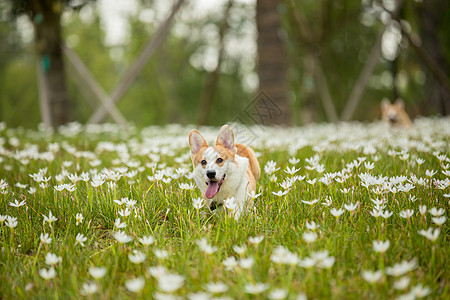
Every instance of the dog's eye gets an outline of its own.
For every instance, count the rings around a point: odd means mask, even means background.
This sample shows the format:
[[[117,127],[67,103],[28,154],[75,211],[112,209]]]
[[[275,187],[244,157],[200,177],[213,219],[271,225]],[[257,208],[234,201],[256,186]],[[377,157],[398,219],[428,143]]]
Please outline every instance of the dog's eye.
[[[219,164],[223,162],[223,159],[221,158],[217,158],[216,163]]]
[[[207,163],[206,160],[202,160],[201,163],[204,167]]]

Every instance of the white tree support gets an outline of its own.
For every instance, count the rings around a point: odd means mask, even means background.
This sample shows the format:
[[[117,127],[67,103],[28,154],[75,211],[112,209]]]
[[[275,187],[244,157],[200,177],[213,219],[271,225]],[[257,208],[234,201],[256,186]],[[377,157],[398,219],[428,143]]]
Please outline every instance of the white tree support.
[[[185,0],[178,0],[172,9],[170,14],[164,22],[159,27],[153,38],[150,38],[141,54],[135,61],[131,67],[126,71],[124,76],[117,87],[108,99],[107,102],[111,105],[119,101],[130,87],[133,82],[140,73],[149,59],[160,45],[163,43],[167,36],[171,27],[172,22],[177,12],[180,8],[184,1]],[[105,117],[107,112],[103,106],[100,106],[95,112],[89,120],[88,123],[100,123]]]
[[[36,66],[37,76],[38,80],[39,100],[42,121],[46,127],[50,128],[52,125],[52,121],[50,111],[49,101],[48,97],[47,88],[45,84],[44,77],[44,76],[41,63],[39,61]]]

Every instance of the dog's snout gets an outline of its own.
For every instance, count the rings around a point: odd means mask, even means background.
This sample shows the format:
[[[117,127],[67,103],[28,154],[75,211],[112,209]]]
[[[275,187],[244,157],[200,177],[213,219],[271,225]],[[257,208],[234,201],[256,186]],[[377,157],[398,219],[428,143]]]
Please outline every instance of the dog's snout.
[[[211,179],[215,178],[216,174],[216,171],[212,170],[207,170],[206,173],[207,177]]]

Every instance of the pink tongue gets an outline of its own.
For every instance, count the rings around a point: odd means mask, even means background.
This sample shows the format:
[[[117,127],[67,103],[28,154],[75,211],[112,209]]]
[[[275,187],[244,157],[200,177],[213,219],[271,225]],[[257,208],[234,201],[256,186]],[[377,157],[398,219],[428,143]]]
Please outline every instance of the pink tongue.
[[[217,181],[211,181],[207,187],[205,194],[208,199],[211,199],[216,195],[218,191],[219,185]]]

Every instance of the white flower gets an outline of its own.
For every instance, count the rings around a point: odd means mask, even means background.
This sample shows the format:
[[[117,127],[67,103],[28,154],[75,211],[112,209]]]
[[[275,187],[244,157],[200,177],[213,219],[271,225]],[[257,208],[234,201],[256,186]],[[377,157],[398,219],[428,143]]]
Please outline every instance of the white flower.
[[[168,273],[166,268],[163,266],[159,265],[159,266],[150,267],[149,266],[148,271],[152,277],[157,278],[158,278],[164,274],[166,274]]]
[[[46,254],[45,259],[45,263],[48,265],[52,266],[62,261],[62,257],[55,254],[49,252],[49,253]]]
[[[292,168],[288,168],[290,167],[288,166],[287,165],[286,170],[284,170],[287,174],[292,175],[293,175],[300,170],[300,168],[296,169],[294,165]]]
[[[385,210],[380,212],[380,216],[384,218],[385,219],[386,219],[392,216],[393,214],[393,212],[391,211]]]
[[[277,300],[286,299],[287,295],[288,295],[288,291],[284,289],[275,289],[271,291],[268,296],[270,298],[268,299]]]
[[[196,241],[196,243],[199,247],[201,251],[207,254],[211,254],[215,252],[216,252],[217,248],[218,247],[214,247],[210,245],[209,245],[208,241],[204,238],[201,239]]]
[[[158,292],[154,292],[152,295],[155,300],[183,300],[184,298],[180,296],[172,294],[162,293]]]
[[[145,234],[142,238],[138,238],[138,241],[142,244],[146,246],[153,244],[155,241],[154,237],[150,235],[149,236],[145,236]]]
[[[353,211],[358,207],[358,203],[354,204],[355,203],[350,203],[348,204],[344,204],[344,208],[348,211]]]
[[[335,217],[340,217],[345,211],[345,210],[341,208],[342,209],[338,209],[332,208],[331,210],[330,208],[330,213]]]
[[[50,235],[47,233],[43,234],[45,233],[41,233],[40,238],[41,242],[45,244],[50,244],[52,240],[52,238],[48,236]]]
[[[296,300],[307,300],[307,297],[305,293],[299,293],[296,298]]]
[[[350,190],[348,188],[344,188],[339,190],[341,191],[341,192],[345,194],[347,194]]]
[[[53,216],[51,211],[49,211],[49,213],[48,217],[44,215],[43,214],[44,219],[44,223],[48,222],[50,225],[54,222],[58,220],[59,219]]]
[[[372,217],[378,218],[383,212],[382,210],[373,208],[371,212],[369,212]]]
[[[95,279],[100,279],[104,277],[106,273],[106,268],[102,267],[90,267],[89,270],[90,275]]]
[[[85,245],[84,243],[87,239],[88,238],[83,235],[85,234],[79,233],[78,233],[76,237],[76,241],[75,245],[78,244],[80,244],[83,248]]]
[[[424,230],[420,230],[418,233],[423,236],[427,238],[429,240],[433,242],[436,241],[439,236],[440,232],[440,228],[435,228],[429,227],[426,231]]]
[[[429,210],[431,211],[429,211],[432,216],[437,217],[438,217],[444,214],[445,213],[445,209],[444,208],[440,208],[438,209],[435,207],[434,207]]]
[[[373,283],[378,282],[381,278],[383,274],[382,271],[379,270],[377,271],[363,270],[361,275],[365,281],[372,284]]]
[[[247,247],[244,243],[242,246],[234,245],[233,244],[232,248],[237,254],[242,255],[246,252],[247,248]]]
[[[7,227],[11,228],[11,229],[16,227],[18,224],[17,218],[16,217],[6,216],[6,223],[5,223]]]
[[[316,183],[317,179],[318,178],[315,178],[311,179],[307,179],[306,182],[312,185],[314,185]]]
[[[115,199],[117,200],[113,200],[113,203],[114,201],[117,205],[121,206],[123,203],[124,205],[124,203],[123,199],[119,200]]]
[[[143,262],[146,258],[146,255],[143,253],[137,250],[133,250],[133,254],[129,254],[128,257],[131,262],[135,264],[139,264]]]
[[[190,183],[191,184],[185,183],[179,183],[179,188],[183,190],[192,190],[195,186],[194,184]]]
[[[310,201],[302,200],[301,201],[301,202],[309,205],[312,205],[318,202],[320,200],[318,199],[314,199]]]
[[[275,263],[291,265],[295,265],[299,263],[300,259],[298,258],[297,254],[291,252],[287,249],[281,245],[276,248],[275,249],[270,257],[271,261]]]
[[[334,265],[335,261],[335,257],[331,256],[330,256],[318,261],[317,265],[319,268],[328,269],[332,267]]]
[[[137,278],[128,280],[125,282],[125,286],[128,291],[136,293],[140,292],[143,288],[145,284],[145,280],[143,277],[141,277]]]
[[[279,170],[281,168],[276,168],[276,162],[272,161],[268,161],[264,167],[264,172],[269,175],[270,175],[275,172]]]
[[[103,184],[105,181],[105,179],[97,178],[93,178],[91,181],[91,186],[95,188],[99,187],[99,186],[103,185]]]
[[[228,209],[232,211],[235,211],[238,207],[234,197],[230,197],[232,198],[228,198],[224,200],[224,206]]]
[[[388,275],[395,277],[399,277],[416,268],[417,265],[415,260],[410,260],[412,261],[403,261],[399,263],[394,264],[392,267],[386,267],[385,272]]]
[[[372,162],[364,162],[364,165],[367,170],[370,170],[374,168],[375,166],[376,165]]]
[[[153,251],[156,257],[160,259],[166,259],[169,255],[168,251],[163,249],[154,249]]]
[[[119,215],[123,217],[128,217],[126,216],[130,215],[131,211],[127,206],[126,208],[118,211]]]
[[[302,260],[299,261],[298,265],[302,267],[307,269],[313,267],[317,262],[318,261],[314,258],[307,257]]]
[[[408,276],[404,276],[395,281],[393,285],[394,289],[398,290],[402,290],[406,289],[409,285],[410,282],[410,278]]]
[[[231,270],[237,266],[238,264],[235,258],[233,257],[229,257],[222,262],[222,263],[225,267],[225,269],[229,271],[230,270]]]
[[[390,241],[388,240],[385,241],[385,242],[378,240],[374,240],[373,243],[373,248],[375,252],[382,253],[386,252],[390,245]]]
[[[279,196],[283,196],[287,194],[288,192],[288,190],[283,190],[285,191],[272,192],[273,195],[281,197]]]
[[[428,168],[425,172],[426,176],[431,177],[433,177],[437,172],[438,171],[432,170],[428,170]]]
[[[253,199],[257,199],[262,193],[258,193],[257,195],[255,191],[251,191],[250,193],[247,193],[248,196]]]
[[[430,288],[426,286],[424,287],[423,288],[422,284],[418,284],[412,288],[411,293],[412,294],[416,296],[414,297],[421,298],[425,297],[431,293],[431,292]]]
[[[371,202],[375,205],[379,206],[385,204],[385,200],[384,199],[380,199],[376,198],[377,199],[371,199]]]
[[[322,205],[329,206],[332,204],[332,199],[327,196],[324,203],[323,201],[322,204]]]
[[[197,198],[193,199],[193,204],[194,208],[198,210],[199,209],[201,209],[204,205],[204,200],[201,198]]]
[[[405,209],[407,210],[402,211],[399,213],[400,217],[405,218],[405,219],[408,218],[412,217],[414,213],[414,210],[410,209]]]
[[[321,226],[317,224],[313,221],[309,222],[310,221],[306,221],[306,225],[307,229],[311,230],[315,230],[319,228]]]
[[[247,258],[243,258],[239,260],[239,265],[244,269],[249,269],[253,266],[254,262],[254,259],[251,257]]]
[[[416,158],[416,162],[418,165],[422,165],[425,161],[424,159],[420,158]]]
[[[120,230],[119,231],[114,233],[114,237],[119,243],[124,244],[129,242],[133,240],[132,237],[129,236],[124,232]]]
[[[228,285],[225,284],[221,282],[209,282],[205,287],[205,289],[209,292],[213,294],[217,294],[226,292],[229,288]]]
[[[439,226],[443,225],[446,221],[446,216],[442,216],[440,217],[432,217],[432,222]]]
[[[294,165],[299,163],[300,161],[301,160],[295,157],[293,157],[288,160],[290,164],[293,164]]]
[[[83,216],[81,213],[77,213],[76,216],[76,225],[78,225],[83,222],[84,217]]]
[[[192,300],[209,300],[211,299],[211,295],[209,293],[203,292],[198,292],[194,293],[190,293],[187,295],[187,299]]]
[[[9,205],[13,207],[18,207],[22,206],[26,204],[26,200],[24,200],[20,202],[19,202],[16,198],[14,202],[9,202]]]
[[[126,227],[128,225],[124,222],[121,222],[120,218],[116,218],[115,223],[116,224],[114,224],[116,228],[121,229]]]
[[[419,212],[421,215],[425,215],[427,211],[427,209],[426,205],[420,205],[419,208]]]
[[[305,231],[307,232],[304,232],[302,236],[304,241],[307,243],[311,243],[315,241],[317,238],[317,234],[315,232],[309,231]]]
[[[54,278],[56,276],[56,272],[54,268],[52,267],[48,269],[48,270],[44,268],[39,270],[39,274],[43,279],[48,280]]]
[[[259,283],[252,284],[254,283],[248,283],[245,287],[245,292],[249,294],[259,294],[265,291],[269,288],[269,284]]]
[[[97,292],[98,288],[95,282],[87,282],[82,284],[82,288],[80,292],[83,295],[91,295]]]
[[[249,237],[248,240],[251,244],[255,244],[256,245],[261,243],[264,238],[264,236],[257,236],[255,237]]]
[[[183,286],[184,282],[184,277],[180,275],[176,274],[166,273],[167,274],[163,274],[158,277],[157,276],[158,283],[158,287],[161,291],[169,293],[173,293],[174,292]]]

